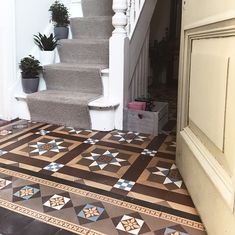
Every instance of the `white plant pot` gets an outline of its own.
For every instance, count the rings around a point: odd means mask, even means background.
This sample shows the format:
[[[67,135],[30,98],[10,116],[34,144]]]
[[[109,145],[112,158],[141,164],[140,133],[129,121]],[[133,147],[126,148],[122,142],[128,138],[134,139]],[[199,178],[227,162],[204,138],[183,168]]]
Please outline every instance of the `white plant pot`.
[[[41,51],[40,54],[40,61],[42,65],[54,64],[55,62],[55,50],[51,51]]]

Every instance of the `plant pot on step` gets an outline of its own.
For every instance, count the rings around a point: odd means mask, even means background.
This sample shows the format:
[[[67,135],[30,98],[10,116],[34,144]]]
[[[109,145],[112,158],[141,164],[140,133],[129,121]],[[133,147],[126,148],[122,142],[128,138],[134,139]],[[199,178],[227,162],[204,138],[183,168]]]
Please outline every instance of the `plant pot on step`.
[[[54,64],[55,62],[55,49],[58,44],[58,41],[53,34],[48,35],[50,36],[44,35],[43,35],[40,33],[37,34],[39,35],[34,35],[34,40],[35,44],[39,47],[40,51],[40,60],[42,64],[43,65]]]
[[[30,94],[38,91],[39,81],[39,77],[31,78],[23,78],[22,76],[22,86],[23,90],[26,94]]]
[[[29,56],[24,58],[20,61],[19,68],[21,69],[22,79],[22,87],[24,92],[28,94],[32,93],[37,92],[39,84],[39,76],[41,72],[42,74],[43,69],[38,60],[33,57],[34,56],[29,55]]]
[[[51,21],[53,22],[54,26],[54,32],[55,36],[58,40],[63,39],[67,39],[69,31],[68,26],[70,23],[69,16],[69,12],[67,7],[62,3],[57,0],[50,6],[49,11],[50,13],[51,11]]]
[[[69,28],[67,27],[54,27],[54,33],[57,40],[66,39],[68,38],[69,30]]]
[[[43,66],[51,64],[54,64],[55,62],[55,51],[41,51],[40,54],[40,59],[41,63]]]

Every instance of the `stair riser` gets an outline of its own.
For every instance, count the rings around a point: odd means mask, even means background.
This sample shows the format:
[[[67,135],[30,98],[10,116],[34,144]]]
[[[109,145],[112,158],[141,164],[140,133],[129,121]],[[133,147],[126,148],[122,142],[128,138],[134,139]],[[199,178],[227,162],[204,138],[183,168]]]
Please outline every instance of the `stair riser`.
[[[64,63],[70,63],[91,64],[103,64],[108,65],[109,59],[109,45],[107,41],[107,43],[87,44],[64,43],[60,42],[61,45],[58,48],[59,53],[61,62]]]
[[[111,18],[110,19],[99,21],[88,21],[76,19],[76,20],[71,19],[71,28],[72,34],[74,39],[85,38],[109,38],[112,34],[113,28]]]
[[[102,93],[102,84],[101,82],[99,70],[87,71],[83,71],[63,70],[59,70],[45,68],[44,77],[47,87],[47,89],[52,90],[64,90],[73,91],[84,92],[100,94]]]
[[[39,106],[37,107],[31,105],[30,111],[33,116],[31,115],[32,120],[34,121],[47,122],[60,125],[62,124],[63,125],[88,129],[91,125],[90,123],[90,119],[85,119],[83,118],[84,116],[89,117],[89,112],[88,108],[86,109],[85,110],[83,106],[76,104],[66,104],[66,105],[55,102],[49,102],[51,101],[45,102],[41,101]],[[47,107],[47,111],[45,114],[45,107]]]
[[[112,5],[113,1],[111,0],[82,0],[82,4],[83,14],[85,17],[88,16],[111,16],[114,14],[112,9]]]

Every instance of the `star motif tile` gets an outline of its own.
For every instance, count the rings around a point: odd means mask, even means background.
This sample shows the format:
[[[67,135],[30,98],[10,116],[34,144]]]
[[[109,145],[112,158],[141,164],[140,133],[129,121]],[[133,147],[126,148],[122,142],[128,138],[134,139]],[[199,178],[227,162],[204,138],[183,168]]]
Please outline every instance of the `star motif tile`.
[[[13,133],[11,132],[13,131],[7,130],[1,130],[0,132],[0,136],[5,136]]]
[[[91,152],[82,154],[82,159],[77,163],[83,165],[87,165],[91,171],[104,170],[108,170],[109,172],[108,166],[113,166],[113,168],[109,170],[115,171],[114,166],[118,169],[123,166],[129,165],[131,164],[127,161],[129,156],[127,156],[127,154],[122,153],[119,151],[115,149],[107,150],[97,148]]]
[[[124,179],[119,179],[118,182],[112,187],[126,191],[131,191],[131,190],[135,184],[135,182],[126,180]]]
[[[132,213],[132,214],[120,216],[120,217],[113,218],[112,220],[117,230],[117,231],[120,235],[125,233],[137,235],[142,234],[143,234],[151,231],[145,222],[139,214],[140,213]]]
[[[155,150],[144,149],[141,154],[144,155],[150,156],[154,157],[157,153],[157,151]]]
[[[181,225],[177,225],[175,226],[169,227],[159,230],[154,233],[156,235],[189,235]]]
[[[112,137],[111,139],[123,144],[133,144],[140,145],[144,142],[149,140],[150,139],[146,136],[142,134],[135,132],[124,132],[118,131],[120,132],[114,132],[112,133]]]
[[[47,199],[47,197],[44,197],[43,200],[44,211],[46,212],[47,211],[57,210],[58,211],[65,208],[72,207],[72,203],[68,193],[63,193],[61,194],[55,194]]]
[[[183,187],[183,181],[181,176],[176,165],[175,164],[163,162],[159,161],[156,167],[147,168],[149,169],[147,170],[151,173],[148,179],[149,181],[161,183],[162,184],[170,190],[172,190],[179,189]]]
[[[89,145],[94,145],[98,143],[99,141],[100,140],[89,138],[82,143],[84,143],[91,144]]]
[[[0,178],[0,190],[1,190],[5,188],[9,185],[12,184],[12,181]]]
[[[4,156],[3,155],[8,153],[8,152],[0,149],[0,156]]]
[[[66,128],[68,133],[73,134],[80,135],[78,134],[84,135],[88,135],[93,132],[91,130],[77,129],[72,127],[68,127]]]
[[[32,198],[36,198],[41,196],[40,191],[40,187],[37,183],[36,185],[27,185],[22,187],[14,188],[13,191],[13,202],[19,201],[22,200],[28,200]]]
[[[38,156],[45,155],[49,153],[53,153],[53,155],[57,154],[61,152],[67,152],[68,150],[68,148],[63,139],[52,139],[54,140],[48,139],[44,139],[38,142],[32,142],[28,144],[29,148],[33,150],[30,150],[30,156]]]
[[[65,166],[62,164],[57,163],[53,162],[51,163],[42,169],[54,172],[60,171],[59,170],[63,167]]]
[[[95,202],[95,203],[83,205],[81,206],[75,207],[75,210],[80,224],[83,224],[95,222],[105,219],[109,217],[102,203],[100,202]]]
[[[42,136],[44,136],[50,133],[50,131],[45,130],[41,130],[35,133]]]

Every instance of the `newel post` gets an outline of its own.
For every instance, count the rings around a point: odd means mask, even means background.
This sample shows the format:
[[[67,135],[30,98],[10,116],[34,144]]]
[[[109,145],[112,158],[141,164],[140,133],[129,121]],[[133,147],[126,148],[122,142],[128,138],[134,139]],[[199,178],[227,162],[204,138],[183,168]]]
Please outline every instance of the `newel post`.
[[[110,90],[110,98],[115,101],[118,101],[120,104],[116,111],[115,118],[115,128],[122,130],[123,128],[123,109],[126,105],[126,101],[128,94],[128,87],[127,82],[129,78],[129,39],[127,35],[126,27],[128,23],[127,15],[126,15],[128,7],[128,0],[113,0],[113,10],[115,14],[112,19],[112,23],[114,28],[114,30],[110,39],[109,61],[110,61],[109,67],[110,75],[110,84],[109,82]]]

